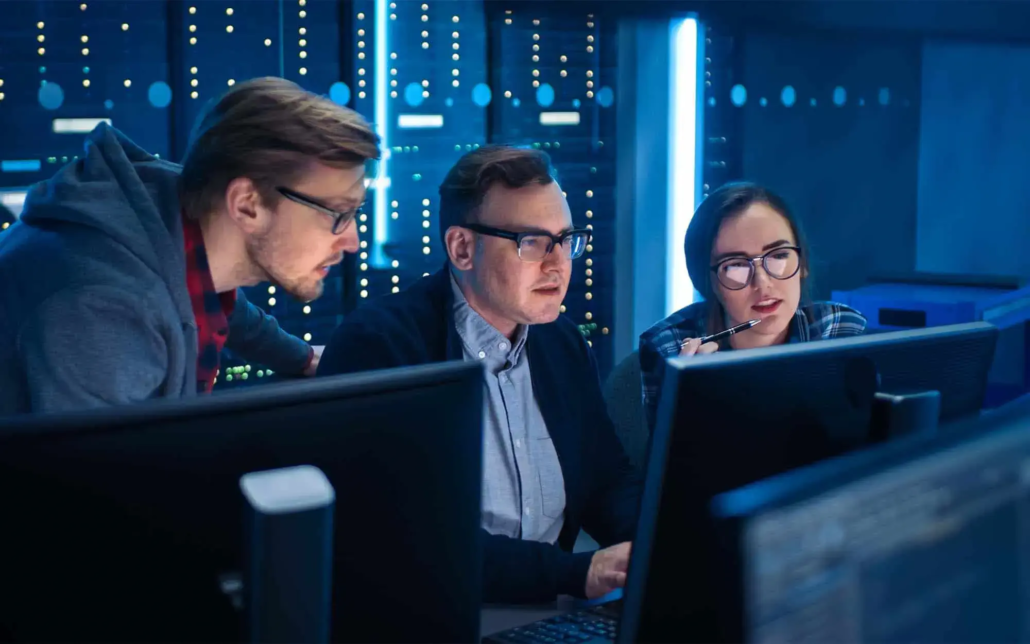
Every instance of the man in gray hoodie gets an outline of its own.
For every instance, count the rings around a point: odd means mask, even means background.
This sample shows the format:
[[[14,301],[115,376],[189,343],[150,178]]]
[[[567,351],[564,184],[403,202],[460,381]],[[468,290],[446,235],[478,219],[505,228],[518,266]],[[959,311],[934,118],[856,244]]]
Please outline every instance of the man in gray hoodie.
[[[309,348],[285,335],[274,321],[239,296],[239,287],[270,281],[303,302],[320,297],[328,268],[359,247],[354,219],[365,197],[367,171],[379,157],[378,138],[362,116],[280,78],[264,78],[236,84],[201,118],[181,166],[155,158],[112,127],[102,124],[87,137],[84,155],[29,191],[20,220],[0,235],[0,414],[64,410],[130,403],[157,397],[180,398],[211,390],[223,346],[282,371],[300,371],[310,361]]]

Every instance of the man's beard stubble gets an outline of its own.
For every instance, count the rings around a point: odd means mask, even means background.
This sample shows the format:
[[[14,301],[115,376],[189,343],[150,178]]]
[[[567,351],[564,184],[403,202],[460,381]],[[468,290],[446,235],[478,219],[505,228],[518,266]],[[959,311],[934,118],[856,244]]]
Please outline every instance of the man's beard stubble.
[[[281,289],[298,301],[305,303],[309,303],[319,298],[324,290],[324,283],[322,279],[317,280],[312,276],[299,279],[292,279],[279,268],[281,263],[278,259],[280,249],[274,240],[269,235],[250,240],[247,245],[247,252],[249,260],[255,271],[260,277],[260,281],[266,281]]]

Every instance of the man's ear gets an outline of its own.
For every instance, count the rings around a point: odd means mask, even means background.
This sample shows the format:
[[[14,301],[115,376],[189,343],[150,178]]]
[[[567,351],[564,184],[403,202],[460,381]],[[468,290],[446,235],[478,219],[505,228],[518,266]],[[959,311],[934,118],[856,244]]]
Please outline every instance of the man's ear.
[[[255,184],[248,178],[242,177],[232,180],[227,187],[225,195],[225,205],[228,215],[239,227],[248,232],[263,230],[269,223],[265,221],[266,213],[259,207],[261,200]]]
[[[449,259],[456,269],[464,271],[470,270],[474,264],[475,242],[475,235],[467,229],[456,226],[452,226],[445,231],[444,241]]]

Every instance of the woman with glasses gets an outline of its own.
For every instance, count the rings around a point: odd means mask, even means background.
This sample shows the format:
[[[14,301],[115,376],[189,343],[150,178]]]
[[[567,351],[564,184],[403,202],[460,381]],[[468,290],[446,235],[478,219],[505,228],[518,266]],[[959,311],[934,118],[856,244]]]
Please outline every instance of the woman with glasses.
[[[649,426],[653,430],[665,358],[736,349],[744,349],[857,335],[865,331],[866,320],[859,312],[838,303],[810,301],[805,292],[810,275],[809,257],[800,226],[783,199],[768,189],[752,183],[741,182],[724,185],[703,201],[693,216],[686,235],[684,247],[688,272],[694,287],[704,300],[688,306],[652,326],[640,338],[639,354],[645,412]],[[702,338],[757,319],[755,326],[715,342],[701,343]]]

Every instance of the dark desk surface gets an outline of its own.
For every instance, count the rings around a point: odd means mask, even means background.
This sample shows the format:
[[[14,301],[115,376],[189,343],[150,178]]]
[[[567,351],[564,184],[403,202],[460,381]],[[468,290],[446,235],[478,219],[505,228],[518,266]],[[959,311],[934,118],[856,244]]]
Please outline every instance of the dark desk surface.
[[[480,630],[483,637],[508,629],[524,625],[574,610],[615,600],[621,598],[622,590],[617,590],[593,601],[579,600],[566,596],[561,596],[554,602],[545,604],[525,605],[485,605],[481,611],[481,625]]]
[[[481,623],[480,630],[483,637],[512,628],[521,626],[567,612],[576,608],[575,602],[570,598],[563,598],[564,602],[560,600],[550,604],[523,606],[485,606],[481,612]]]

